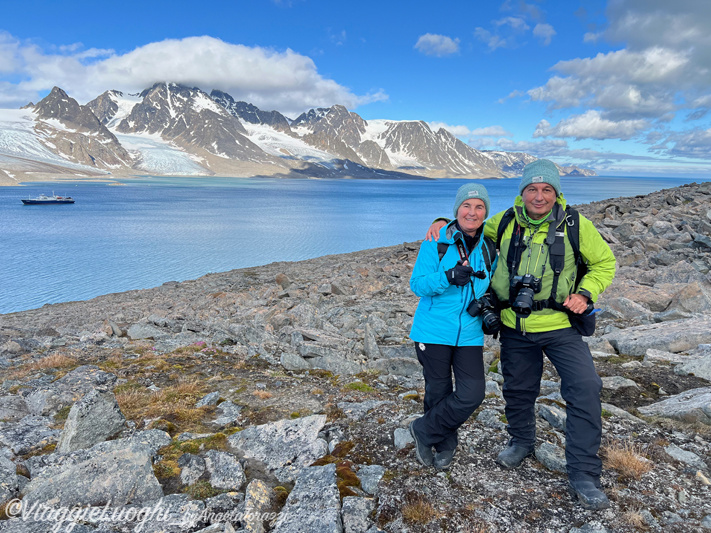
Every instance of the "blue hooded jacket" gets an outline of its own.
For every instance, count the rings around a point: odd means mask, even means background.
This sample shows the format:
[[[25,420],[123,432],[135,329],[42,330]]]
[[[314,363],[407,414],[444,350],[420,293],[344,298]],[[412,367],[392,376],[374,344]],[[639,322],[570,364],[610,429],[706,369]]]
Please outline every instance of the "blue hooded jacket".
[[[473,297],[471,283],[461,287],[450,284],[446,277],[445,271],[453,268],[460,259],[458,250],[454,243],[457,238],[463,240],[454,220],[441,229],[438,242],[445,242],[450,245],[440,262],[436,241],[423,241],[410,280],[410,288],[420,299],[413,321],[409,337],[416,342],[439,344],[453,346],[483,346],[484,340],[481,318],[471,316],[466,310],[471,301],[484,295],[490,283],[491,273],[495,270],[496,260],[491,267],[491,271],[487,271],[482,251],[483,239],[483,230],[476,246],[469,256],[469,262],[474,271],[483,271],[487,276],[483,279],[472,277],[475,293]]]

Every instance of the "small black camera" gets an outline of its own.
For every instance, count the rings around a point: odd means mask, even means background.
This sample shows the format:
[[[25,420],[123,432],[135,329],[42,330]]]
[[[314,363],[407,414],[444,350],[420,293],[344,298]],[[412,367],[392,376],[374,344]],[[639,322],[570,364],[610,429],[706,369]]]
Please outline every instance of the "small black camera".
[[[516,296],[511,306],[514,311],[521,316],[528,316],[532,311],[534,297],[541,289],[541,279],[535,277],[531,274],[526,274],[522,276],[514,276],[511,281],[510,286],[511,292],[515,292]]]
[[[500,330],[501,323],[500,318],[495,305],[490,296],[487,294],[480,298],[472,301],[467,308],[467,312],[473,317],[481,315],[483,332],[488,335],[492,335]]]

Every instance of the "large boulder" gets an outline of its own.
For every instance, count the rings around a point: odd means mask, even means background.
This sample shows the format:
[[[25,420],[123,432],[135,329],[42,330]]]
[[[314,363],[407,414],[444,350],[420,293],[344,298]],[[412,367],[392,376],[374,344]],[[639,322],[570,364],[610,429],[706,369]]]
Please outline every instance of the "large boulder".
[[[73,405],[70,411],[56,449],[60,454],[84,448],[88,448],[117,435],[124,427],[125,419],[112,392],[94,389]]]
[[[672,321],[656,324],[638,326],[612,332],[602,336],[614,346],[618,353],[637,356],[644,356],[648,349],[654,349],[675,352],[688,351],[695,348],[700,344],[711,343],[711,317],[700,317],[698,318]]]
[[[282,482],[293,481],[301,470],[312,463],[317,459],[328,453],[328,443],[318,435],[326,423],[326,415],[313,415],[307,417],[290,420],[282,420],[272,423],[249,427],[230,436],[228,442],[234,449],[242,453],[246,458],[255,459],[264,463],[269,470]]]
[[[310,531],[324,533],[343,533],[339,492],[336,482],[336,469],[334,463],[323,466],[317,466],[304,469],[300,474],[280,513],[273,531],[275,533],[290,533],[298,531]]]
[[[655,416],[680,420],[688,422],[700,422],[711,426],[711,386],[689,390],[661,401],[638,409],[640,413],[646,416]]]

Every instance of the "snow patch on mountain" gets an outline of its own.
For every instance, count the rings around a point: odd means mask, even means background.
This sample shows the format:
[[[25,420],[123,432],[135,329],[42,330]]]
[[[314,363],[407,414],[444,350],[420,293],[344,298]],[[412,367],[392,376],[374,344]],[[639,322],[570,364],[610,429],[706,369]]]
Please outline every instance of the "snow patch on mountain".
[[[277,131],[270,126],[246,123],[243,123],[248,133],[248,138],[268,154],[287,159],[298,159],[328,167],[333,167],[335,158],[327,152],[314,148],[303,141],[287,134]]]
[[[205,175],[205,169],[195,162],[194,157],[164,140],[157,134],[121,134],[114,132],[119,141],[138,163],[136,168],[144,171],[158,174]]]

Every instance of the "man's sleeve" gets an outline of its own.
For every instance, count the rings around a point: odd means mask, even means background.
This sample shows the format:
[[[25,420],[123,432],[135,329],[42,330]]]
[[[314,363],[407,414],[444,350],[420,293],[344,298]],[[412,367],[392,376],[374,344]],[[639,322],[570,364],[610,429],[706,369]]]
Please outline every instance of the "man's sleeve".
[[[613,252],[590,220],[580,215],[580,252],[582,257],[587,263],[588,271],[581,282],[578,291],[583,290],[589,293],[593,302],[597,301],[600,294],[611,284],[615,274],[616,261]]]

